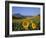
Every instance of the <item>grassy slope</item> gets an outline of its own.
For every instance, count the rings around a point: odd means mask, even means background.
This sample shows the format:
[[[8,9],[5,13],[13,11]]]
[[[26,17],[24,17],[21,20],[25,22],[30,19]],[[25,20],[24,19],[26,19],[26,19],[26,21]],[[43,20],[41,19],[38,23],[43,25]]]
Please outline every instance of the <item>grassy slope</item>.
[[[25,19],[30,20],[31,22],[32,19],[35,20],[33,19],[40,20],[40,16],[35,16],[33,17],[27,17],[23,19],[14,19],[13,20],[12,19],[13,23],[18,22],[20,22],[24,20]]]

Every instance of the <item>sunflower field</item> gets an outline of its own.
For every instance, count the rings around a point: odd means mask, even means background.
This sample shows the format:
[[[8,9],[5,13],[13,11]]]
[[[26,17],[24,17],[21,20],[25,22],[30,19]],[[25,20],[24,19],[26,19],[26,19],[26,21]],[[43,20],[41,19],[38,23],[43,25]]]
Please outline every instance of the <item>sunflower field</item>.
[[[19,19],[13,19],[12,22],[12,30],[15,31],[20,31],[31,30],[40,30],[40,16],[36,16],[34,17],[30,17],[30,20],[29,18]]]

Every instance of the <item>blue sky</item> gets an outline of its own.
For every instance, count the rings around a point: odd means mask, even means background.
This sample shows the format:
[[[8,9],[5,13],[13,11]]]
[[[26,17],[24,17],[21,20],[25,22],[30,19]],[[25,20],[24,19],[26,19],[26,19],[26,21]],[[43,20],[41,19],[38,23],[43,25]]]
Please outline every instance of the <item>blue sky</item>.
[[[12,7],[12,14],[17,14],[18,13],[25,16],[35,16],[40,14],[40,8],[32,7],[14,7],[16,6]]]

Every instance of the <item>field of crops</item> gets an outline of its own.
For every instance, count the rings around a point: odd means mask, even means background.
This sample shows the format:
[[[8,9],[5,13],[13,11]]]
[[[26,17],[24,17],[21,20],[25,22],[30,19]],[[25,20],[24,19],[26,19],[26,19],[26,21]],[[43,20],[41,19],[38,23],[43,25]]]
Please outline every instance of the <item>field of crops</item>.
[[[40,16],[35,16],[31,17],[26,17],[22,19],[12,19],[12,30],[15,31],[19,31],[30,30],[40,30]]]

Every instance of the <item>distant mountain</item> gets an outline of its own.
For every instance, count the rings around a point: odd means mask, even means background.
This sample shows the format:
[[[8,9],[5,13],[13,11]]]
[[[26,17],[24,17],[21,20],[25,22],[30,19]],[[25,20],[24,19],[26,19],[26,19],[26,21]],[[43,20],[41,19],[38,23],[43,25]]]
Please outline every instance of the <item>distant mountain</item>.
[[[13,14],[13,17],[16,18],[26,18],[24,16],[18,13],[19,14]]]
[[[41,14],[37,15],[40,16],[40,15]]]
[[[13,14],[13,16],[20,17],[24,17],[22,15],[18,13],[19,14]]]

